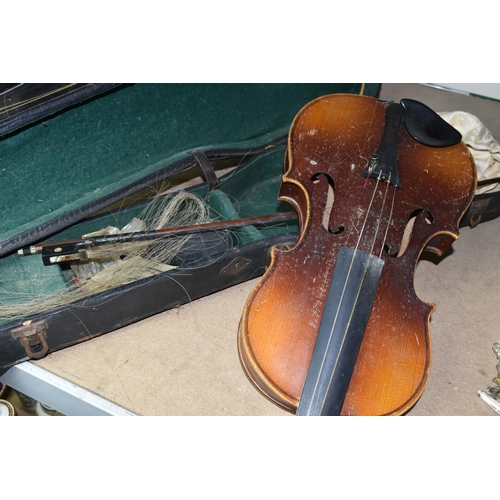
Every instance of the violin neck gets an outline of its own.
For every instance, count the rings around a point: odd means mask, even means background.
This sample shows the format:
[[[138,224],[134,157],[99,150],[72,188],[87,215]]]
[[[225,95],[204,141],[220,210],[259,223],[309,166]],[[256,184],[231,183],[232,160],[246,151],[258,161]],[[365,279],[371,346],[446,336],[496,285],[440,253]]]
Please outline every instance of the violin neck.
[[[326,303],[307,375],[297,411],[297,415],[320,415],[331,416],[340,414],[375,297],[384,265],[383,260],[369,253],[345,247],[340,247]]]

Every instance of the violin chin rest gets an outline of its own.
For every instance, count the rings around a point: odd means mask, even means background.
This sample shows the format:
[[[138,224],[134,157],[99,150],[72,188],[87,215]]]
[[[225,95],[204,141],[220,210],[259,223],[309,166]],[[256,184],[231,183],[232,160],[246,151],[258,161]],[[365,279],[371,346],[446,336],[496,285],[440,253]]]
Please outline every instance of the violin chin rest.
[[[454,127],[449,124],[430,108],[424,104],[412,99],[402,99],[400,102],[404,109],[404,121],[406,129],[413,138],[424,145],[432,147],[445,147],[457,144],[462,140],[462,136]]]

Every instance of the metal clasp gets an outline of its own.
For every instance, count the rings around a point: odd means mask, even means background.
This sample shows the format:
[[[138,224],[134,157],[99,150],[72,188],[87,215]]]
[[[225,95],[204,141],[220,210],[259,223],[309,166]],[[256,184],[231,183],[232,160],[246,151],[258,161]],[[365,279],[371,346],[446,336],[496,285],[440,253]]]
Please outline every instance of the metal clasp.
[[[33,322],[26,322],[23,326],[12,330],[12,334],[15,339],[21,341],[30,359],[39,359],[45,356],[49,349],[46,339],[45,334],[48,327],[46,321]]]
[[[482,199],[474,201],[471,206],[470,219],[470,227],[473,228],[479,224],[481,220],[483,215],[488,207],[489,203],[490,203],[490,199],[486,198],[487,199]]]

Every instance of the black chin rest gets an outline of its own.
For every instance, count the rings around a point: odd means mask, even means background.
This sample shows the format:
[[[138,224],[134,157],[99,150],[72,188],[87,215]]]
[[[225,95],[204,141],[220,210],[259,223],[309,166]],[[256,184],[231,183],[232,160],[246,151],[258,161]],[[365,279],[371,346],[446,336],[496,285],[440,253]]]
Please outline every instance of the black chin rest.
[[[436,147],[444,147],[453,145],[459,143],[462,138],[461,134],[453,127],[444,120],[435,112],[425,105],[417,101],[410,99],[402,99],[400,102],[404,109],[404,122],[407,130],[414,139],[427,146]]]

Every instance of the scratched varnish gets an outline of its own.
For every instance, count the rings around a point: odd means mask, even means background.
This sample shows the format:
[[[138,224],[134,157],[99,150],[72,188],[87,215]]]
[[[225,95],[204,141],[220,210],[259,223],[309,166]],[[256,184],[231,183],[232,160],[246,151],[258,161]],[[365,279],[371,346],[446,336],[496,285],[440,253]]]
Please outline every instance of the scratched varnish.
[[[366,181],[363,174],[383,135],[386,104],[369,97],[339,94],[316,99],[301,110],[292,124],[287,152],[288,169],[284,176],[279,198],[292,204],[298,213],[300,224],[300,237],[296,246],[288,251],[274,251],[268,270],[248,299],[240,324],[238,339],[240,358],[249,378],[264,395],[285,409],[295,413],[304,383],[340,246],[356,248],[380,257],[385,264],[342,411],[343,415],[369,415],[402,414],[414,404],[424,389],[431,367],[431,344],[429,321],[434,305],[421,302],[414,291],[413,276],[417,261],[424,247],[440,255],[458,236],[458,223],[473,197],[476,185],[475,166],[467,149],[463,143],[441,148],[428,147],[414,140],[402,126],[398,131],[398,167],[402,188],[397,190],[392,204],[393,190],[386,182]]]

